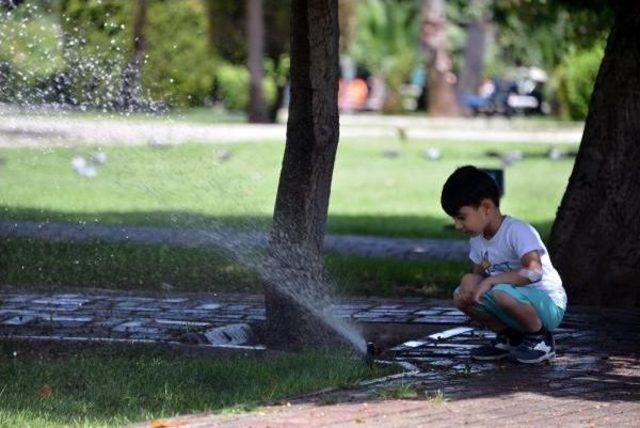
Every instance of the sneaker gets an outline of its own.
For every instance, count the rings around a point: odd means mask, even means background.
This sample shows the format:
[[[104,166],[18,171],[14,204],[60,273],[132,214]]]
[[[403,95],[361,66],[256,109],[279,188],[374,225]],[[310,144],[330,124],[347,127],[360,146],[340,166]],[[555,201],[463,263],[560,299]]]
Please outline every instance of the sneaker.
[[[532,364],[541,362],[552,359],[556,356],[555,343],[553,336],[549,331],[537,334],[529,334],[524,336],[521,344],[511,351],[511,356],[519,362]]]
[[[490,344],[481,346],[472,350],[471,353],[471,357],[476,360],[487,361],[498,360],[507,357],[510,353],[521,341],[521,335],[514,332],[510,332],[506,334],[500,332]]]

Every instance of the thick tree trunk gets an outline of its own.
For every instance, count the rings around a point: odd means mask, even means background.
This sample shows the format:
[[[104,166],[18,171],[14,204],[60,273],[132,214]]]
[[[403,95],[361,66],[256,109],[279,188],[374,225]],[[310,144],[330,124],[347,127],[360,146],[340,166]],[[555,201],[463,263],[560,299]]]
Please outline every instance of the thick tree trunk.
[[[466,31],[466,40],[464,56],[464,65],[461,72],[457,90],[459,99],[465,95],[476,95],[481,82],[486,43],[486,28],[488,24],[484,16],[484,10],[485,6],[483,0],[474,0],[472,3],[473,7],[479,10],[478,14],[469,24]]]
[[[140,107],[142,103],[141,90],[141,71],[145,53],[146,45],[146,41],[144,33],[147,19],[148,4],[147,0],[137,0],[135,4],[135,8],[133,24],[133,31],[132,50],[130,60],[124,67],[122,73],[120,89],[120,95],[118,101],[118,108],[125,110],[134,110]]]
[[[338,0],[293,0],[291,20],[291,99],[287,129],[287,139],[274,212],[274,223],[270,240],[270,254],[273,265],[265,277],[265,294],[267,318],[267,343],[270,347],[290,349],[331,345],[342,341],[323,320],[328,304],[322,280],[322,267],[321,252],[323,244],[334,161],[338,142],[339,123],[337,102],[338,80]]]
[[[569,292],[570,299],[576,303],[612,305],[640,305],[640,97],[637,91],[640,86],[640,7],[637,2],[620,2],[621,6],[616,11],[615,20],[595,84],[585,128],[578,155],[552,230],[550,252]]]
[[[264,27],[263,4],[263,0],[246,0],[246,10],[247,16],[246,23],[248,39],[248,64],[250,73],[249,94],[248,119],[249,123],[260,123],[267,122],[267,114],[264,99],[262,82],[263,78]]]
[[[421,13],[422,17],[422,40],[423,48],[427,57],[427,111],[434,116],[454,116],[459,114],[458,106],[454,89],[455,77],[451,71],[452,63],[448,53],[446,30],[445,5],[444,0],[423,0]]]

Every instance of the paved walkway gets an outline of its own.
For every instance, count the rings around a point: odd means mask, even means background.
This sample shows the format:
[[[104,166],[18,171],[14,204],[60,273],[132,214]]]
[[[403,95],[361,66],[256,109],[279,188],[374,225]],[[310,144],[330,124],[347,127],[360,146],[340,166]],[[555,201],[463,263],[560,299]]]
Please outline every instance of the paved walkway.
[[[248,251],[257,247],[267,247],[267,236],[265,232],[257,231],[234,231],[222,228],[196,229],[175,229],[145,226],[112,226],[89,224],[56,223],[23,221],[19,222],[0,221],[0,236],[11,236],[34,237],[45,239],[61,239],[75,241],[98,239],[113,242],[129,242],[141,244],[161,244],[175,246],[195,247],[204,246],[224,248],[234,251]],[[324,249],[370,257],[393,258],[403,260],[466,260],[468,252],[468,241],[462,240],[394,238],[371,236],[341,235],[327,235]]]
[[[163,295],[144,293],[101,291],[59,293],[43,291],[21,291],[5,286],[0,292],[0,337],[70,340],[141,341],[164,343],[178,343],[177,338],[183,333],[205,332],[214,328],[240,323],[256,324],[266,320],[262,296],[241,294],[216,294],[170,293]],[[443,330],[466,322],[466,317],[454,308],[442,305],[442,301],[419,298],[385,299],[380,298],[351,298],[334,304],[333,311],[336,316],[358,322],[434,325]]]
[[[191,123],[166,119],[141,120],[133,118],[118,119],[98,118],[84,118],[78,114],[66,115],[54,112],[39,114],[20,113],[0,106],[0,147],[35,147],[88,144],[104,146],[118,144],[134,145],[147,144],[177,144],[194,141],[216,143],[286,141],[286,124],[213,124]],[[404,139],[419,140],[505,142],[512,143],[579,144],[583,129],[582,124],[559,126],[551,122],[493,119],[438,119],[415,116],[410,117],[371,115],[342,115],[340,121],[340,138],[390,138],[397,139],[401,133]]]
[[[352,389],[313,394],[262,408],[259,412],[242,415],[192,415],[159,422],[154,426],[273,426],[346,426],[365,424],[372,426],[447,426],[463,424],[509,426],[525,424],[536,426],[560,425],[575,426],[636,426],[640,418],[640,350],[636,344],[640,333],[640,309],[600,309],[571,307],[556,335],[559,356],[552,364],[530,367],[505,362],[477,364],[469,360],[469,352],[492,334],[467,323],[466,317],[443,301],[418,298],[387,299],[375,298],[355,298],[338,302],[333,309],[337,316],[368,325],[425,326],[431,333],[397,345],[383,354],[386,359],[403,363],[410,372],[364,383]],[[0,338],[58,341],[126,341],[177,345],[205,350],[212,345],[183,345],[179,339],[184,332],[199,333],[236,323],[258,324],[265,319],[261,296],[173,294],[161,295],[99,291],[62,293],[25,291],[4,287],[0,292]],[[262,347],[254,345],[252,349],[260,353]]]

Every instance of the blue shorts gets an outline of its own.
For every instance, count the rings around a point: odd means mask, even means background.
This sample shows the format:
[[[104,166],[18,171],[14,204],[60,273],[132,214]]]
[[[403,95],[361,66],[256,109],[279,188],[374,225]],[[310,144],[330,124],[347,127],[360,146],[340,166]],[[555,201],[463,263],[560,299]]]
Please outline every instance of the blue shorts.
[[[497,291],[507,294],[514,298],[520,302],[532,305],[546,330],[551,331],[557,328],[560,324],[564,315],[564,310],[554,303],[548,294],[540,290],[526,286],[516,286],[512,284],[497,284],[482,296],[482,304],[476,304],[473,309],[491,314],[508,326],[517,331],[524,332],[524,330],[519,323],[504,311],[497,303],[494,298],[493,293]]]

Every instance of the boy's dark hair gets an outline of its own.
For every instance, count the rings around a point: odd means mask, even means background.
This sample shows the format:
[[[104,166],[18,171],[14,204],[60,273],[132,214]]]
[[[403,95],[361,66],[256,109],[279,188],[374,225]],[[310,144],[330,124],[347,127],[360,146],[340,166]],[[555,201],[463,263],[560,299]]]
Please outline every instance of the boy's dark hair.
[[[477,208],[484,199],[491,199],[498,208],[499,206],[499,190],[497,185],[493,178],[488,174],[473,166],[468,165],[456,169],[449,177],[443,187],[441,197],[441,204],[444,211],[451,217],[456,216],[463,206],[472,206]]]

